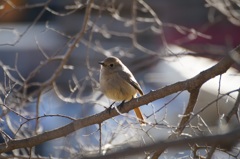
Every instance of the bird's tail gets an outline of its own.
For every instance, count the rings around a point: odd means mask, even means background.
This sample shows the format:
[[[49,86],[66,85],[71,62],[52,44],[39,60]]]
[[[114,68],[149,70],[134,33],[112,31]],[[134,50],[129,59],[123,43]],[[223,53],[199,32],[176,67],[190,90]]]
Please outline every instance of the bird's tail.
[[[137,117],[140,124],[145,124],[143,125],[147,124],[145,122],[142,114],[140,108],[134,108],[134,111]]]

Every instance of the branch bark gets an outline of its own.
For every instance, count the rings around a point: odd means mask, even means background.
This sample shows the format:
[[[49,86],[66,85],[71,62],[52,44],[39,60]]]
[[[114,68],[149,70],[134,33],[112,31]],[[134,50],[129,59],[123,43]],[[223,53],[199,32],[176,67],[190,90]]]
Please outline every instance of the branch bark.
[[[239,110],[240,100],[240,90],[238,93],[238,96],[233,108],[232,109],[227,115],[225,118],[227,123],[229,122],[233,115],[236,115],[236,117],[238,120],[239,123],[238,108]]]
[[[184,129],[185,129],[186,125],[186,124],[190,118],[191,116],[191,112],[193,112],[193,110],[197,101],[199,93],[200,88],[201,84],[200,86],[190,92],[190,95],[187,107],[186,108],[185,112],[179,124],[172,134],[168,137],[168,139],[173,140],[179,137]],[[158,159],[158,158],[164,151],[164,149],[160,149],[155,152],[154,153],[152,157],[152,159]]]
[[[203,81],[198,83],[198,86],[194,87],[194,89],[188,89],[189,93],[190,91],[190,96],[189,100],[188,105],[182,118],[179,124],[174,133],[169,136],[169,139],[173,140],[174,139],[175,139],[181,134],[184,129],[186,125],[186,124],[190,118],[190,114],[193,110],[197,101],[198,95],[199,95],[199,91],[203,83],[207,82],[203,80]],[[194,77],[196,78],[199,76],[203,76],[200,78],[202,78],[206,77],[210,79],[210,75],[211,70],[213,72],[217,72],[223,69],[222,71],[228,71],[222,68],[225,65],[230,67],[232,62],[232,64],[236,61],[236,57],[239,57],[240,51],[240,46],[239,46],[233,50],[233,51],[228,54],[230,55],[226,57],[219,62],[219,63],[212,67],[200,73],[200,74]],[[153,155],[152,154],[152,159],[156,159],[166,150],[164,149],[160,149],[156,151],[155,151]],[[214,74],[214,78],[216,75],[217,74]],[[222,73],[218,74],[221,75]],[[219,66],[222,65],[222,67]],[[225,61],[226,63],[223,62]],[[238,102],[237,100],[236,103]]]
[[[142,105],[147,104],[156,100],[172,94],[177,92],[186,90],[190,92],[199,87],[204,83],[210,79],[221,74],[225,73],[231,66],[234,62],[230,56],[227,56],[215,65],[208,69],[200,73],[194,77],[187,80],[176,83],[151,92],[145,95],[125,103],[121,110],[123,114],[133,109]],[[110,114],[106,111],[101,112],[95,115],[89,116],[88,117],[76,120],[62,127],[37,135],[28,138],[22,139],[10,140],[7,144],[5,143],[0,144],[0,153],[7,152],[15,149],[27,147],[33,147],[47,141],[66,136],[75,131],[90,125],[102,123],[104,121],[112,117],[119,115],[116,110],[112,110]],[[240,46],[239,46],[229,54],[240,54]]]
[[[138,154],[144,152],[151,152],[157,149],[161,149],[164,150],[168,148],[184,148],[184,146],[189,146],[189,144],[201,144],[208,145],[213,147],[212,151],[215,151],[214,146],[219,145],[219,146],[223,146],[228,149],[230,150],[233,145],[237,142],[237,140],[240,136],[240,129],[238,126],[238,128],[227,133],[223,134],[214,135],[206,136],[202,136],[190,138],[185,138],[174,140],[164,141],[160,141],[153,144],[148,145],[141,147],[129,148],[129,147],[120,151],[102,156],[86,157],[83,159],[98,159],[115,158],[119,158],[120,155],[122,159],[123,158],[127,156]]]

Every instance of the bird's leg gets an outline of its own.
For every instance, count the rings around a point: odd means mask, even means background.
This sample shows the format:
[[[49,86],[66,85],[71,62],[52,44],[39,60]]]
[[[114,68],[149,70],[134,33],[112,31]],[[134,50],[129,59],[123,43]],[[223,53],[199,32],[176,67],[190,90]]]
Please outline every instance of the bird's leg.
[[[114,102],[107,108],[106,109],[110,115],[110,112],[112,108],[112,106],[116,103]]]
[[[124,100],[118,105],[120,109],[122,108],[125,102],[125,100]]]

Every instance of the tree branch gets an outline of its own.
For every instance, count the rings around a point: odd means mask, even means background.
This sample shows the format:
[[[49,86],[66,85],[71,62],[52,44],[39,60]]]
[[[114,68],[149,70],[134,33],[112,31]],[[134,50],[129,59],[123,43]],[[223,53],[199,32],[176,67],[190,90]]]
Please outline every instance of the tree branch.
[[[125,113],[135,108],[172,94],[180,91],[187,90],[191,92],[193,90],[200,87],[203,83],[216,76],[225,73],[231,66],[234,62],[229,55],[227,56],[218,63],[212,67],[200,73],[194,77],[184,81],[179,82],[151,92],[145,95],[138,98],[133,99],[125,104],[121,109],[122,113]],[[12,140],[7,143],[8,144],[4,143],[0,144],[0,153],[7,152],[16,149],[26,147],[32,147],[47,141],[66,136],[67,135],[75,131],[90,125],[102,123],[104,121],[112,117],[119,115],[116,110],[112,110],[110,114],[106,111],[104,111],[95,115],[89,116],[88,117],[76,120],[62,127],[37,135],[28,138]],[[229,54],[240,54],[240,45],[239,46]]]
[[[169,136],[169,139],[175,139],[181,134],[185,127],[191,116],[190,113],[194,111],[193,110],[198,98],[200,87],[203,86],[201,85],[207,81],[202,80],[204,81],[198,83],[198,87],[197,85],[194,89],[186,89],[190,92],[190,96],[189,100],[188,105],[182,118],[179,124],[174,133]],[[233,57],[237,56],[235,54],[239,55],[240,53],[240,46],[239,46],[234,50],[230,53],[231,58],[228,56],[224,58],[224,59],[214,66],[200,73],[200,74],[194,77],[197,78],[198,76],[202,76],[201,78],[207,77],[208,78],[209,78],[211,74],[209,73],[212,71],[217,72],[219,71],[221,67],[218,68],[217,65],[220,65],[221,62],[226,61],[226,62],[229,61],[229,65],[231,63],[233,64],[234,63],[231,57]],[[153,154],[152,159],[156,159],[163,153],[165,149],[159,149]],[[222,73],[218,74],[221,75]],[[215,74],[214,77],[216,76]],[[232,62],[230,62],[231,60]]]
[[[132,148],[129,147],[120,151],[111,154],[107,154],[103,156],[86,157],[85,159],[96,159],[115,158],[119,158],[119,156],[124,157],[137,154],[144,152],[151,152],[155,150],[160,149],[164,150],[168,148],[184,148],[184,146],[189,146],[189,144],[202,144],[212,146],[217,146],[215,145],[223,146],[230,149],[237,141],[237,140],[240,136],[240,129],[238,126],[238,128],[227,133],[223,134],[204,136],[195,137],[191,138],[184,138],[175,140],[161,141],[148,145],[142,147],[138,147]],[[214,150],[216,149],[212,149],[212,151]]]
[[[85,34],[87,27],[91,12],[93,1],[94,0],[89,0],[87,6],[85,13],[85,15],[81,30],[80,31],[76,36],[74,36],[72,40],[73,40],[72,44],[71,44],[63,57],[61,62],[57,69],[56,69],[54,73],[48,80],[41,84],[41,88],[35,91],[28,96],[35,96],[39,94],[39,92],[41,92],[48,87],[58,78],[67,62],[71,55],[74,50],[81,40],[82,38]]]
[[[233,115],[236,115],[236,117],[238,120],[239,123],[238,111],[240,102],[240,89],[238,92],[238,96],[233,108],[232,109],[225,118],[227,123],[229,122]]]
[[[191,112],[193,112],[193,110],[197,101],[199,93],[200,87],[199,85],[199,87],[191,91],[189,101],[184,114],[179,124],[172,134],[167,138],[172,140],[177,138],[182,132],[186,126],[186,124],[190,118],[191,116]],[[164,150],[162,149],[160,149],[153,153],[152,159],[158,159],[158,157],[162,154]]]

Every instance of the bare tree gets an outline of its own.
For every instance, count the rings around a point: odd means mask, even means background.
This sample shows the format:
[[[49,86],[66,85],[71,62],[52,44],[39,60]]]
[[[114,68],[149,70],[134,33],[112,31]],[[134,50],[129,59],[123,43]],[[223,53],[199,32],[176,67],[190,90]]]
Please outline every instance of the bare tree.
[[[199,38],[208,40],[212,38],[201,29],[175,24],[161,20],[160,13],[155,10],[158,6],[151,6],[157,3],[140,0],[126,1],[114,1],[75,0],[64,2],[55,2],[51,0],[30,2],[26,0],[22,2],[10,0],[2,0],[0,4],[0,19],[7,21],[13,18],[15,23],[5,23],[0,25],[0,48],[1,54],[0,64],[1,84],[0,82],[1,129],[2,141],[0,145],[1,158],[73,158],[157,158],[161,157],[190,158],[207,158],[220,157],[239,158],[239,112],[240,92],[238,84],[228,91],[222,91],[223,85],[222,79],[226,72],[234,68],[237,76],[240,59],[240,46],[233,47],[226,39],[226,48],[220,47],[209,47],[206,53],[201,52],[183,51],[179,53],[174,52],[172,44],[185,47],[195,51],[199,50],[185,44]],[[180,80],[180,77],[172,83],[151,86],[154,90],[148,92],[147,84],[148,80],[140,80],[141,85],[146,87],[144,95],[127,102],[121,107],[116,105],[110,112],[105,110],[112,103],[98,89],[98,81],[99,67],[96,62],[107,56],[117,56],[125,60],[135,74],[144,79],[144,75],[163,61],[181,61],[183,57],[197,57],[202,56],[214,60],[211,67],[201,70],[201,72],[186,79]],[[239,25],[238,1],[216,1],[206,0],[207,8],[220,11],[223,15],[216,16],[209,12],[210,19],[216,21],[225,17],[235,26]],[[217,95],[207,100],[207,95],[205,95],[202,102],[203,85],[218,77],[218,89],[211,93]],[[145,126],[139,125],[138,120],[128,112],[139,106],[142,106],[147,122]],[[183,37],[170,43],[167,36],[167,30],[172,29]],[[29,16],[26,23],[16,23],[16,15],[20,18]],[[160,77],[150,76],[150,78],[160,82]],[[184,113],[172,111],[175,109],[182,109]],[[228,109],[220,107],[221,103]],[[208,121],[207,116],[214,118]],[[156,103],[161,100],[161,104]],[[215,119],[213,114],[217,114]]]

